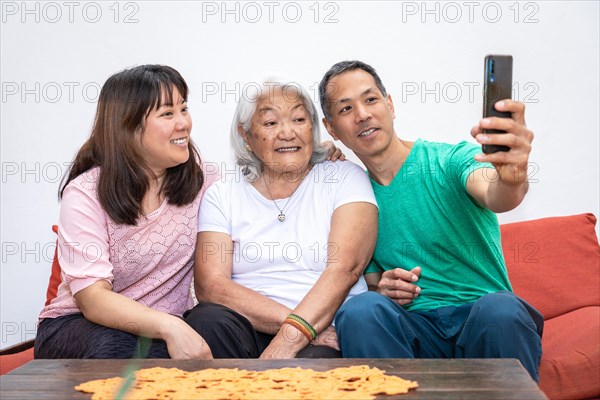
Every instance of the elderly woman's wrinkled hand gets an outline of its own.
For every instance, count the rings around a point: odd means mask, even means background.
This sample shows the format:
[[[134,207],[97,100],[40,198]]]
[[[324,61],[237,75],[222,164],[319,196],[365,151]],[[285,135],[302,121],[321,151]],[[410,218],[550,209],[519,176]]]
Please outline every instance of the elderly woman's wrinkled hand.
[[[263,352],[259,358],[264,359],[284,359],[295,358],[299,351],[308,345],[308,341],[299,330],[292,326],[284,323],[271,342]]]

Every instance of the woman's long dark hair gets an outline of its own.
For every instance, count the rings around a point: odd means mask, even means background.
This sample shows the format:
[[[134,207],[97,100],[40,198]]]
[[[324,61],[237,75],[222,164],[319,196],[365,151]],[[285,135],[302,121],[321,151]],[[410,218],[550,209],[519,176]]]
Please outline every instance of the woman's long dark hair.
[[[135,143],[137,133],[143,131],[145,119],[151,111],[160,107],[162,102],[173,104],[173,88],[177,89],[184,100],[188,98],[188,87],[181,75],[173,68],[161,65],[143,65],[116,73],[106,81],[100,93],[94,124],[90,137],[78,152],[67,174],[62,180],[59,192],[60,199],[67,185],[79,175],[97,166],[101,168],[98,184],[98,196],[101,206],[116,223],[132,225],[143,215],[142,200],[149,186],[149,178],[154,175],[139,152]],[[200,165],[200,156],[191,139],[188,145],[190,156],[187,162],[167,169],[161,189],[169,204],[181,206],[193,202],[204,183],[204,177]]]

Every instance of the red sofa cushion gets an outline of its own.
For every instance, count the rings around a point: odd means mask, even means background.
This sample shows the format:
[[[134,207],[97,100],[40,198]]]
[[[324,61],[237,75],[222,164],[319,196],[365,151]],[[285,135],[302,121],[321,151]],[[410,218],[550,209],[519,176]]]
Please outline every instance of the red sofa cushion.
[[[600,395],[600,307],[594,306],[579,309],[545,321],[542,343],[543,352],[540,367],[540,387],[550,399],[581,399]]]
[[[600,248],[595,230],[596,217],[592,214],[582,214],[566,217],[554,217],[501,225],[502,245],[509,275],[514,291],[543,314],[547,320],[574,310],[589,306],[600,306]]]
[[[34,350],[33,347],[15,354],[5,355],[0,356],[0,375],[2,375],[32,360],[33,360],[33,352]]]
[[[47,290],[45,306],[49,305],[52,300],[57,296],[57,289],[61,282],[61,271],[58,259],[58,240],[56,244],[52,265],[51,273]],[[58,226],[53,224],[52,229],[53,231],[58,234]]]

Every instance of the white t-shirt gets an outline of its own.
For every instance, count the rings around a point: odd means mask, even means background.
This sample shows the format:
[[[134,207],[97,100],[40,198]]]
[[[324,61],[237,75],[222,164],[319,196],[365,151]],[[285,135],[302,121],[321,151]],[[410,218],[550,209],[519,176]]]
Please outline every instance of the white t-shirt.
[[[366,202],[377,205],[368,177],[363,169],[349,161],[325,162],[315,165],[291,197],[277,200],[286,217],[284,223],[278,220],[279,211],[272,200],[266,198],[239,174],[229,176],[209,187],[200,205],[198,231],[222,232],[230,235],[234,243],[233,254],[232,280],[290,308],[294,309],[314,285],[326,266],[328,250],[333,261],[339,248],[335,243],[328,246],[331,218],[335,209],[346,204],[356,202]],[[346,300],[368,289],[362,275],[357,284],[353,286]],[[224,255],[233,249],[218,249],[207,243],[202,251],[219,252]]]

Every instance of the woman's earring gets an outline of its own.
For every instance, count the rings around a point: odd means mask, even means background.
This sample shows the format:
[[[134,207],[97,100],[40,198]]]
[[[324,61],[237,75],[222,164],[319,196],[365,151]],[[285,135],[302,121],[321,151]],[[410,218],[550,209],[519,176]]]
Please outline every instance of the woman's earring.
[[[252,149],[248,143],[245,144],[247,150],[250,152],[252,152]]]

